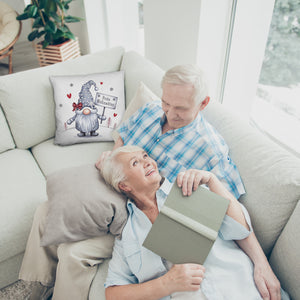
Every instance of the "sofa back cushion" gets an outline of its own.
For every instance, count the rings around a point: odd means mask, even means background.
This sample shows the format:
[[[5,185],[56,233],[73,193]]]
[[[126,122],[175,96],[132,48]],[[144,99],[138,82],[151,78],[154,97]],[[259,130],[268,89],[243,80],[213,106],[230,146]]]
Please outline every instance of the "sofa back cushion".
[[[150,61],[133,51],[129,51],[124,54],[122,62],[121,69],[125,71],[125,82],[126,108],[134,96],[139,87],[140,82],[142,82],[155,94],[161,97],[162,91],[160,86],[161,80],[165,72],[156,65]]]
[[[220,132],[229,146],[231,156],[238,168],[246,190],[246,194],[239,199],[247,208],[250,214],[254,229],[259,240],[266,254],[269,255],[275,243],[295,208],[300,197],[300,160],[296,157],[283,149],[256,130],[218,103],[210,103],[204,111],[204,115],[209,122]]]
[[[12,149],[15,147],[9,128],[2,110],[1,105],[0,107],[0,138],[1,136],[0,143],[0,153],[1,153],[7,150]]]
[[[119,47],[80,57],[73,60],[41,68],[18,73],[8,76],[2,76],[0,79],[0,102],[6,115],[13,137],[18,148],[26,149],[35,145],[54,136],[55,132],[55,110],[52,87],[49,78],[50,75],[71,75],[88,74],[100,72],[106,72],[119,71],[124,49]]]

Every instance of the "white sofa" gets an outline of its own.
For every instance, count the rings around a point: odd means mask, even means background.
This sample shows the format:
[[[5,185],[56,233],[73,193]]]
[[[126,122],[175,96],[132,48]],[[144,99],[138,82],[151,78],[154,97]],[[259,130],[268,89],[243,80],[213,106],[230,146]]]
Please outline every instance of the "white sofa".
[[[53,140],[55,132],[55,119],[53,93],[48,75],[60,75],[83,74],[125,70],[126,105],[132,98],[141,80],[155,93],[161,96],[160,81],[164,71],[135,52],[124,53],[124,48],[118,47],[51,66],[0,77],[0,199],[1,203],[0,218],[0,288],[16,281],[35,209],[42,201],[47,201],[45,177],[55,171],[72,166],[94,163],[101,152],[112,147],[112,142],[87,143],[68,146],[54,145]],[[291,295],[292,299],[300,299],[300,235],[299,231],[300,225],[300,160],[279,147],[219,104],[212,101],[205,110],[204,115],[221,133],[230,147],[231,155],[238,167],[247,192],[240,200],[249,210],[256,234],[268,258],[284,289]],[[103,284],[107,270],[108,259],[99,268],[90,292],[90,299],[105,299]]]

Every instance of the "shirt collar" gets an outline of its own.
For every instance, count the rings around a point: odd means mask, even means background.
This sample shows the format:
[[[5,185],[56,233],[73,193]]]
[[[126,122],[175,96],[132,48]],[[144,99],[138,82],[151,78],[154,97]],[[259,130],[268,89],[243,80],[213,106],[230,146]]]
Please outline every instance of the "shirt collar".
[[[197,116],[194,121],[187,125],[183,127],[176,129],[168,131],[169,132],[175,134],[179,134],[190,131],[192,129],[196,127],[198,123],[202,121],[202,114],[199,112]],[[165,123],[167,119],[165,114],[164,112],[160,120],[160,123],[161,129]]]
[[[164,180],[164,181],[156,193],[157,202],[159,210],[161,210],[160,209],[164,203],[173,185],[166,177]],[[127,208],[129,212],[129,214],[132,214],[135,207],[136,208],[137,208],[134,202],[130,199],[128,199],[127,202]]]

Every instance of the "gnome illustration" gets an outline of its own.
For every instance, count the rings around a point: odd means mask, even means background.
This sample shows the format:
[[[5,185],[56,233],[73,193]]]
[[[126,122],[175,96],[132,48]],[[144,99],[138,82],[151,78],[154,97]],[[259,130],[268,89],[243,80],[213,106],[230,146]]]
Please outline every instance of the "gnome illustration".
[[[75,121],[75,128],[80,132],[77,134],[79,137],[90,136],[96,136],[99,134],[96,132],[99,127],[99,123],[98,119],[103,120],[107,118],[98,114],[98,109],[96,108],[92,94],[90,90],[93,85],[95,90],[98,90],[96,84],[92,79],[83,85],[80,92],[79,91],[79,96],[78,103],[73,102],[73,111],[75,111],[75,115],[71,118],[67,120],[67,124],[69,125]]]

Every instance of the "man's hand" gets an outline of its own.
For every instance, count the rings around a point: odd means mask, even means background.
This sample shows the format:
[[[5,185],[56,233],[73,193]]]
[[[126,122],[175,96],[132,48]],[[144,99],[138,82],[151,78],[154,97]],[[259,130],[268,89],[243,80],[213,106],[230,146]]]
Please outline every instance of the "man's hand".
[[[186,291],[195,291],[199,290],[202,281],[204,277],[205,269],[202,265],[196,264],[175,264],[165,275],[161,277],[163,285],[168,289],[168,294],[171,294],[175,292]]]
[[[263,299],[274,300],[280,300],[281,298],[280,283],[279,281],[268,264],[264,265],[260,264],[259,266],[255,266],[254,269],[254,279],[257,287]]]
[[[206,171],[194,169],[189,169],[189,170],[182,172],[179,173],[177,177],[177,183],[180,188],[182,188],[182,192],[184,196],[189,196],[191,195],[193,191],[197,190],[198,186],[202,184],[207,184],[212,178],[214,176],[213,173]]]
[[[102,164],[105,159],[110,155],[112,151],[107,151],[103,152],[100,156],[98,160],[95,164],[96,168],[99,170],[101,170]]]

